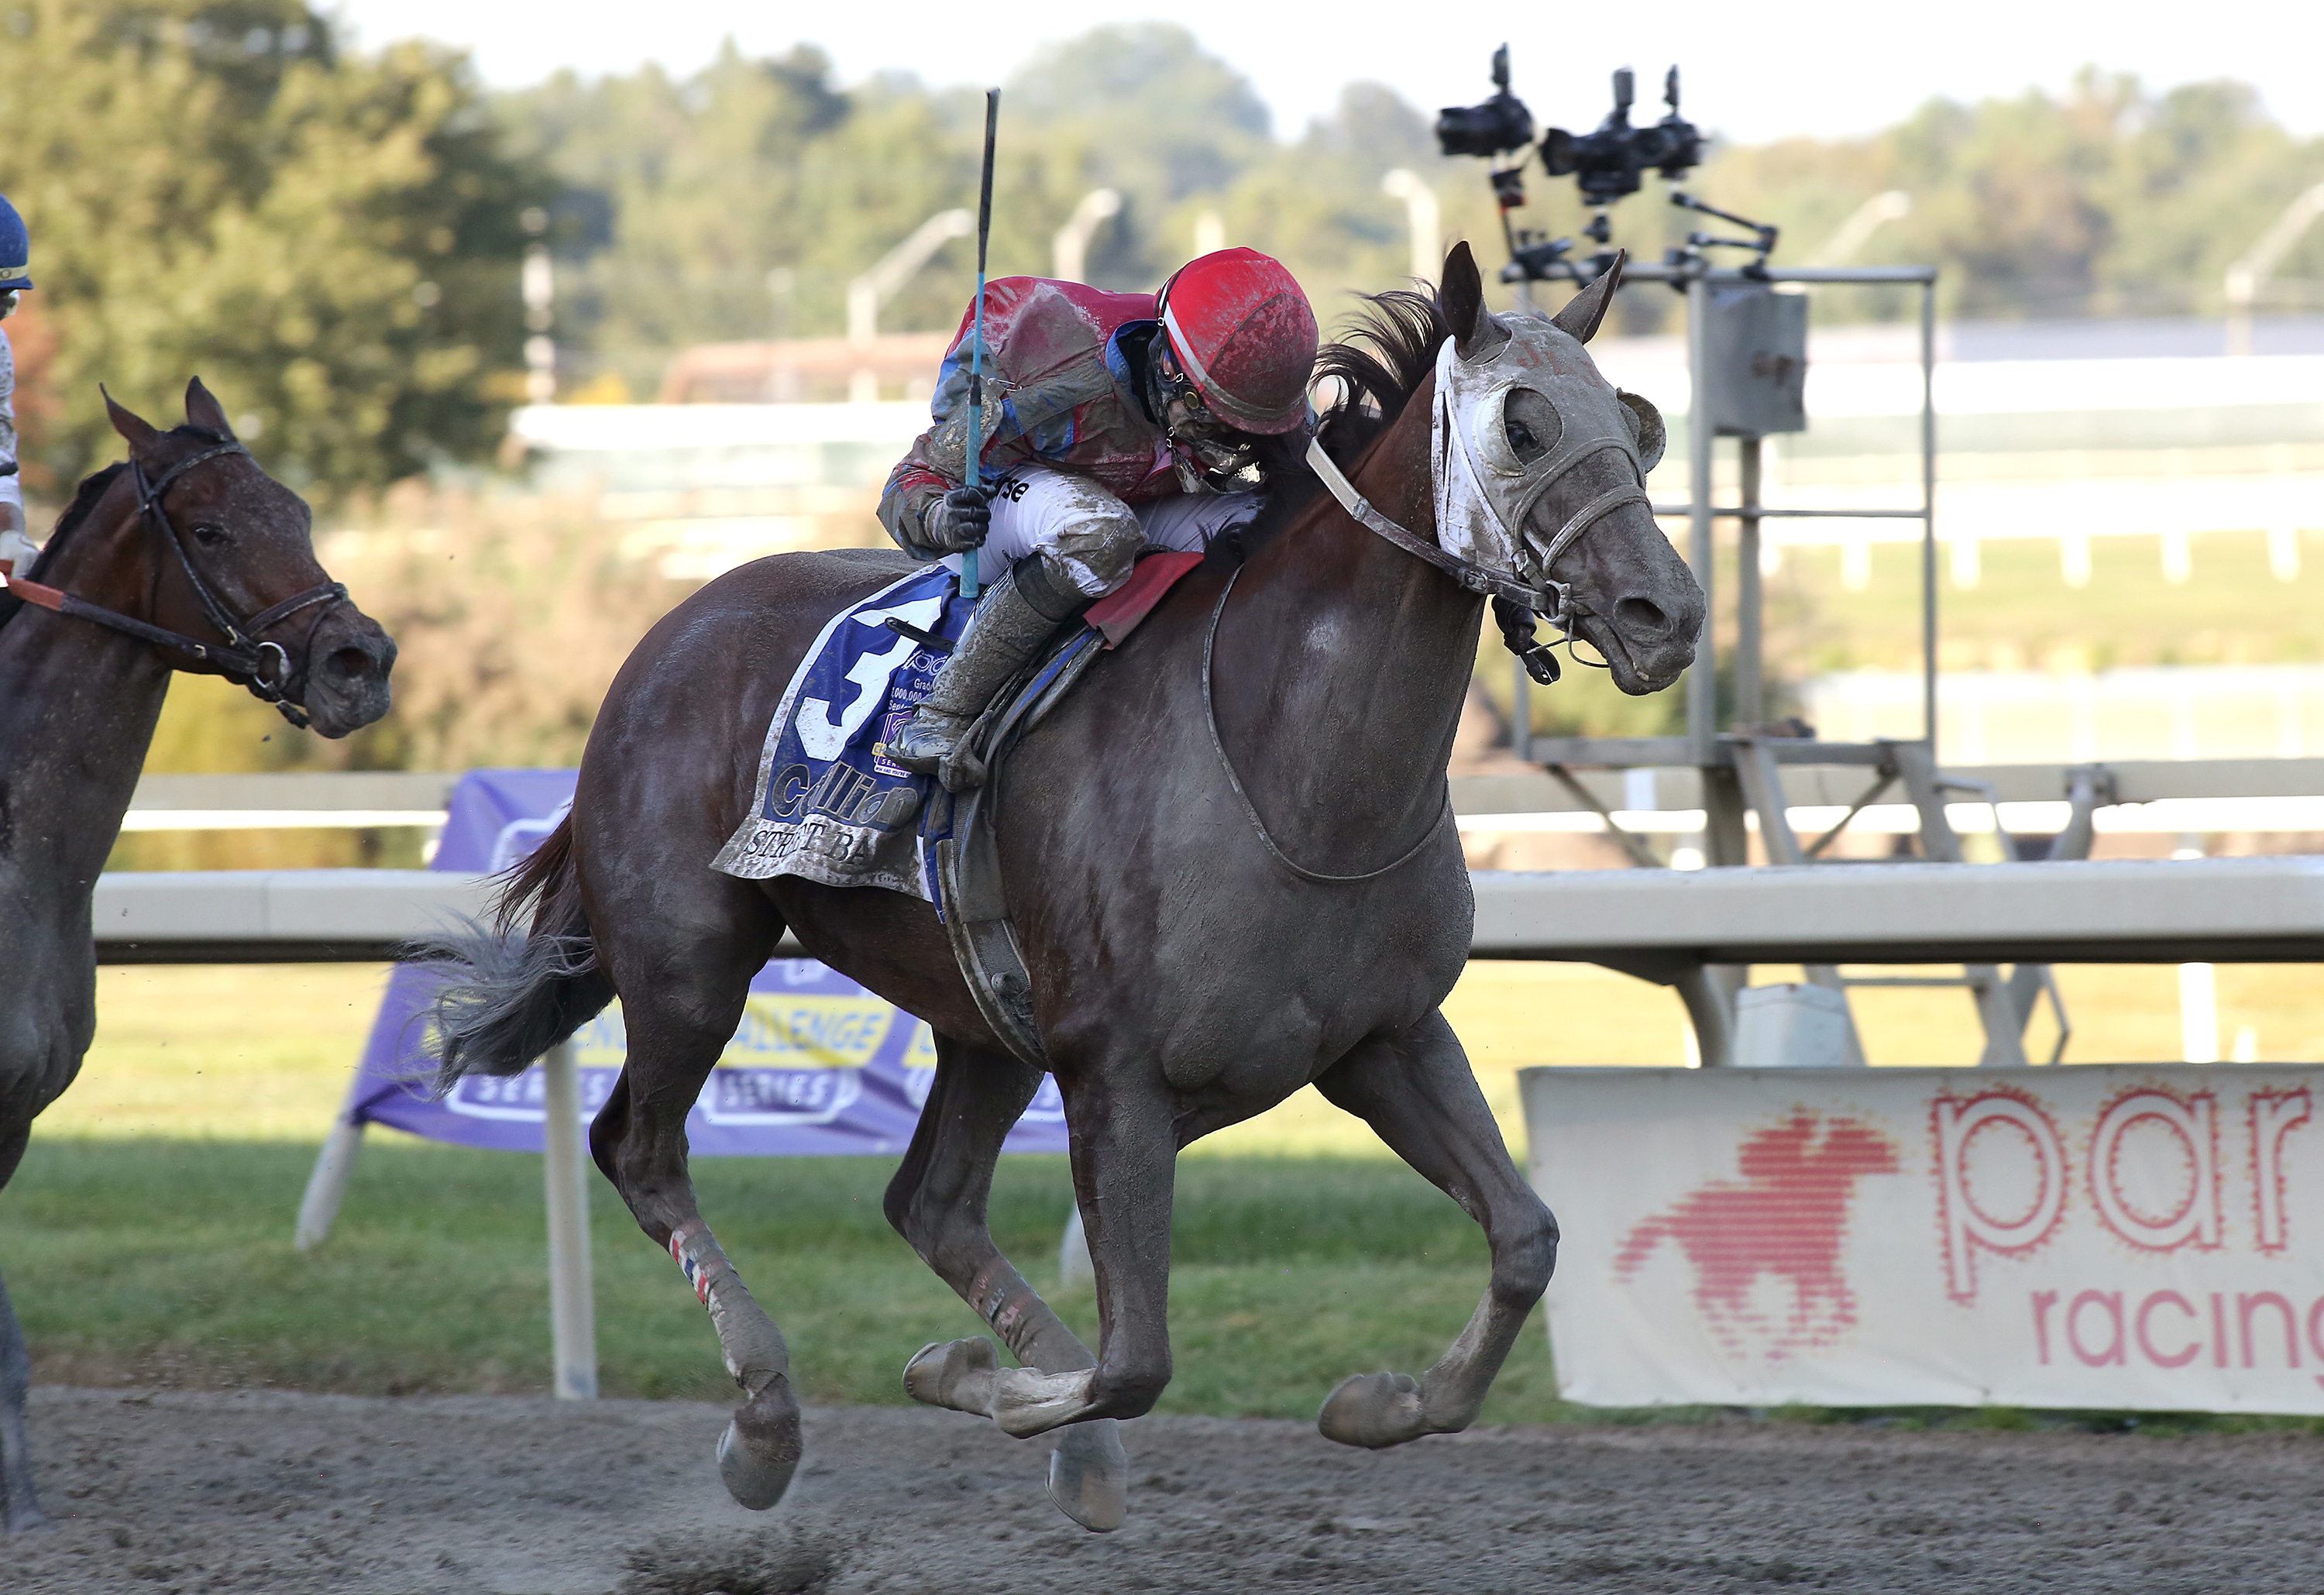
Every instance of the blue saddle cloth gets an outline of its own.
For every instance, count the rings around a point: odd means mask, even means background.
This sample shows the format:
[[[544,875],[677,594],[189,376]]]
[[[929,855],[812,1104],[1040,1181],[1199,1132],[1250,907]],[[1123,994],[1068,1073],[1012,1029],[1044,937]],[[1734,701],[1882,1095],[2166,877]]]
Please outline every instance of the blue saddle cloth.
[[[901,578],[833,617],[803,659],[772,718],[762,747],[750,815],[712,862],[712,868],[739,878],[761,880],[791,874],[834,886],[875,886],[936,901],[933,848],[951,834],[953,804],[941,800],[935,777],[914,774],[885,758],[881,751],[927,695],[945,657],[886,624],[892,618],[950,642],[959,640],[976,607],[960,596],[954,573],[935,565]],[[997,722],[995,742],[1019,727],[1053,690],[1061,690],[1070,666],[1103,640],[1096,631],[1076,628],[1064,648],[1044,660]]]
[[[832,618],[806,655],[771,719],[761,757],[751,815],[713,861],[713,868],[744,880],[795,875],[836,886],[876,886],[934,899],[917,825],[935,782],[889,761],[879,751],[927,695],[944,656],[885,624],[891,617],[949,641],[964,632],[975,604],[960,597],[953,572],[934,565],[901,578]]]

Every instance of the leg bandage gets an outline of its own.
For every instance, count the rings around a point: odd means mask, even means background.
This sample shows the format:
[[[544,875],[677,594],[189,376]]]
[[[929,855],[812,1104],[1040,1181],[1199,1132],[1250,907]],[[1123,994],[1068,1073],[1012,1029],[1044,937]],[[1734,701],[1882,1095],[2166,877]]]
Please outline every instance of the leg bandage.
[[[668,1248],[701,1303],[708,1312],[718,1335],[726,1369],[742,1388],[754,1394],[774,1378],[788,1372],[788,1350],[778,1329],[755,1301],[703,1220],[696,1218],[673,1230]]]

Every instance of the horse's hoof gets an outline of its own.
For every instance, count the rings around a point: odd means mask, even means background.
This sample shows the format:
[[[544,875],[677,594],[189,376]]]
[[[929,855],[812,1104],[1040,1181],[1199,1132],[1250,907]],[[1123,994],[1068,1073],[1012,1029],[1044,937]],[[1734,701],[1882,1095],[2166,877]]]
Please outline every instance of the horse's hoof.
[[[1105,1533],[1118,1529],[1126,1519],[1127,1456],[1114,1419],[1099,1419],[1066,1426],[1050,1456],[1047,1486],[1052,1500],[1065,1515],[1089,1531]]]
[[[717,1446],[720,1477],[733,1498],[745,1508],[762,1511],[775,1505],[784,1495],[800,1458],[802,1447],[799,1409],[785,1377],[779,1375],[735,1411]]]
[[[1004,1433],[1019,1439],[1029,1438],[1074,1423],[1089,1410],[1095,1371],[1087,1368],[1045,1375],[1033,1369],[1016,1368],[993,1375],[990,1414]]]
[[[994,1379],[999,1365],[994,1343],[981,1336],[947,1342],[932,1342],[918,1352],[904,1369],[903,1381],[908,1395],[923,1404],[983,1415],[991,1415]]]
[[[1343,1444],[1375,1449],[1396,1445],[1429,1433],[1417,1382],[1408,1375],[1383,1372],[1344,1378],[1327,1397],[1318,1415],[1318,1428],[1324,1437]]]

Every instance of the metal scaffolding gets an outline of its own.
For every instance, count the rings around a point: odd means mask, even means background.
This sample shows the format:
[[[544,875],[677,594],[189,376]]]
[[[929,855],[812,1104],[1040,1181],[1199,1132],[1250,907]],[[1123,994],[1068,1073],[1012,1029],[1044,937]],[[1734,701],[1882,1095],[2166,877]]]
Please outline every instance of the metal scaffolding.
[[[1854,816],[1898,784],[1919,814],[1921,853],[1929,862],[1961,862],[1962,848],[1945,815],[1949,792],[1976,800],[1978,783],[1946,779],[1936,768],[1937,600],[1935,523],[1935,267],[1717,269],[1699,261],[1630,268],[1624,281],[1677,284],[1686,293],[1690,399],[1688,502],[1654,508],[1658,517],[1688,521],[1688,558],[1711,607],[1686,682],[1687,733],[1683,737],[1533,737],[1528,678],[1517,668],[1513,750],[1586,798],[1575,770],[1692,767],[1700,773],[1705,816],[1703,862],[1716,868],[1750,863],[1748,834],[1755,818],[1766,862],[1780,865],[1818,864]],[[1721,370],[1714,343],[1714,293],[1787,284],[1920,287],[1921,501],[1917,508],[1774,509],[1760,502],[1765,431],[1801,429],[1803,411],[1774,425],[1721,418],[1717,394],[1740,374]],[[1774,518],[1912,519],[1921,522],[1922,729],[1918,738],[1833,742],[1765,724],[1764,602],[1760,581],[1761,523]],[[1909,983],[1961,984],[1973,995],[1986,1035],[1985,1065],[2024,1065],[2024,1031],[2043,995],[2052,1000],[2062,1043],[2068,1023],[2046,965],[1967,964],[1959,977],[1904,978]],[[1731,1063],[1738,994],[1748,975],[1744,965],[1702,965],[1672,977],[1694,1020],[1703,1063]],[[1870,781],[1837,826],[1805,844],[1791,828],[1782,771],[1784,767],[1861,768]],[[1719,724],[1716,521],[1738,522],[1734,724]],[[1738,502],[1717,504],[1713,486],[1715,441],[1721,432],[1738,438]],[[2079,856],[2089,839],[2086,815],[2101,795],[2077,790],[2074,824],[2052,857]],[[1833,964],[1805,964],[1809,982],[1844,994],[1851,985],[1899,983],[1895,977],[1849,979]],[[1609,832],[1636,864],[1659,865],[1651,851],[1593,801]],[[1851,1062],[1864,1061],[1851,1018],[1847,1048]]]

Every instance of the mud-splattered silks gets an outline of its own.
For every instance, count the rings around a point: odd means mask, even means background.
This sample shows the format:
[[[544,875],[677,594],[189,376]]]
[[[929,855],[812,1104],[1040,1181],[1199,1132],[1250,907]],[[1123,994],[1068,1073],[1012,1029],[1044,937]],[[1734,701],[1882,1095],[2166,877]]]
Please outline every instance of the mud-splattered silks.
[[[1618,392],[1600,374],[1582,344],[1543,317],[1494,318],[1508,336],[1490,351],[1468,360],[1450,337],[1439,348],[1432,436],[1437,542],[1447,551],[1490,570],[1512,572],[1537,590],[1555,595],[1556,608],[1544,613],[1552,624],[1569,632],[1582,612],[1554,569],[1560,556],[1594,523],[1625,504],[1648,504],[1643,477],[1660,456],[1663,430],[1659,414],[1642,398]],[[1572,468],[1608,450],[1622,455],[1632,466],[1632,481],[1592,498],[1545,537],[1528,524],[1540,500]],[[1506,407],[1521,390],[1542,395],[1554,419],[1554,436],[1528,435],[1545,452],[1524,458],[1512,441]]]
[[[958,595],[953,572],[937,566],[906,576],[844,611],[826,624],[795,674],[768,728],[749,816],[711,862],[720,871],[751,880],[794,875],[829,885],[879,887],[931,899],[917,824],[930,780],[888,761],[879,751],[927,695],[943,661],[940,655],[886,624],[890,618],[951,641],[963,633],[976,606]]]

